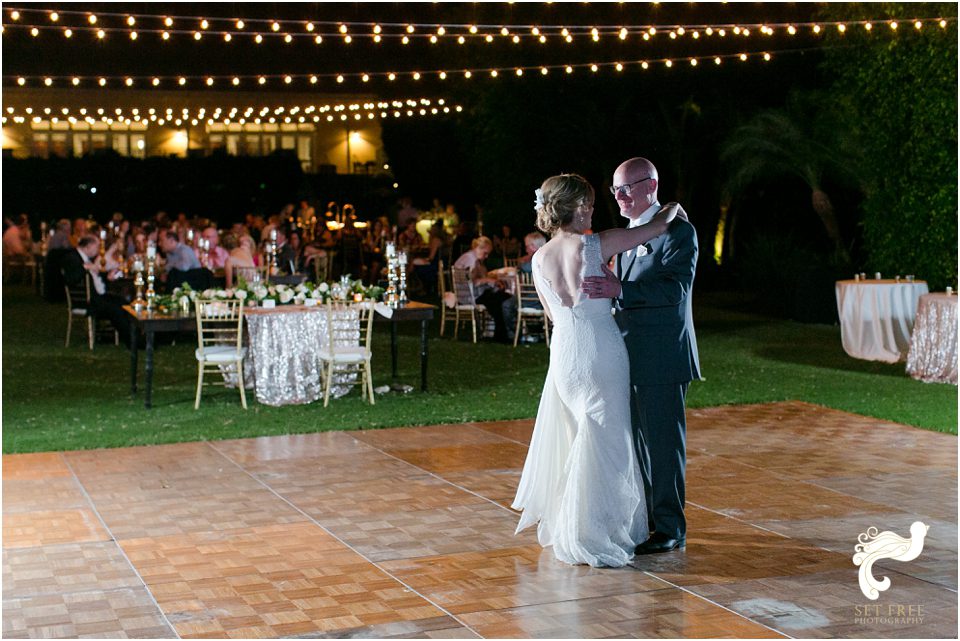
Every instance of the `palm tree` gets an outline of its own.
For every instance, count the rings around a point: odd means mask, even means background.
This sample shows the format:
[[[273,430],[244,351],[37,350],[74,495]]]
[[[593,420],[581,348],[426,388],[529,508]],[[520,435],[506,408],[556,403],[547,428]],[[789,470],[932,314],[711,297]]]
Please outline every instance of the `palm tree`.
[[[835,249],[838,258],[849,263],[849,254],[841,233],[832,201],[822,187],[825,174],[848,174],[852,159],[837,151],[838,147],[824,144],[820,132],[825,130],[822,111],[803,110],[795,98],[789,102],[787,109],[762,111],[746,123],[735,129],[721,150],[721,159],[728,167],[726,190],[735,195],[757,180],[780,175],[790,175],[800,178],[810,189],[811,203]],[[810,117],[802,111],[815,114]]]

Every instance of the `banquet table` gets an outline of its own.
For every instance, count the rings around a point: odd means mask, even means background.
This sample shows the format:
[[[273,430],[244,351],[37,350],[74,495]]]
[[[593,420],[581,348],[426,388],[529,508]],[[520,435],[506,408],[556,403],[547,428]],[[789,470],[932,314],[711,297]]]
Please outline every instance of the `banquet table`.
[[[244,309],[248,340],[247,353],[244,363],[245,385],[254,389],[258,402],[272,406],[311,403],[323,397],[323,384],[319,353],[328,343],[328,320],[325,306],[284,305],[274,308],[252,307]],[[334,382],[342,384],[332,386],[331,397],[341,397],[349,391],[345,377],[353,376],[334,374]],[[357,312],[353,309],[351,318],[355,322]]]
[[[154,352],[155,334],[159,332],[171,332],[190,331],[196,329],[196,317],[194,313],[177,311],[165,312],[142,310],[138,311],[129,305],[125,305],[123,310],[132,317],[130,340],[131,368],[131,394],[136,396],[137,390],[138,358],[138,344],[139,332],[143,331],[145,338],[145,400],[144,405],[146,409],[152,408],[152,385],[154,365]]]
[[[895,363],[905,358],[910,346],[910,336],[916,314],[918,299],[929,291],[925,281],[906,282],[889,279],[877,280],[845,280],[836,282],[836,293],[841,329],[842,345],[847,354],[855,358]]]
[[[930,293],[920,297],[917,308],[916,316],[906,368],[907,373],[913,378],[927,382],[934,382],[958,384],[958,340],[957,317],[957,296],[944,293]]]
[[[391,322],[391,367],[392,377],[395,381],[397,377],[398,347],[397,330],[397,323],[409,321],[420,321],[420,354],[421,376],[421,391],[427,391],[428,334],[429,323],[433,318],[436,307],[432,305],[415,301],[409,301],[402,306],[395,308],[391,308],[386,305],[378,303],[375,307],[377,314],[375,322]]]

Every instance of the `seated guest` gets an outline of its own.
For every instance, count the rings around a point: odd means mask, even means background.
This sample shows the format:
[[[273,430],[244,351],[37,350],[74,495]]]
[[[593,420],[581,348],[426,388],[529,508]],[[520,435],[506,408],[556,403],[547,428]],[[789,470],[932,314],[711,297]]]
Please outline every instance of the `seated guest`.
[[[2,237],[2,252],[5,263],[12,260],[22,260],[26,258],[30,251],[30,236],[28,220],[26,214],[21,214],[18,218],[17,223],[7,228]]]
[[[493,249],[493,242],[486,236],[480,236],[473,241],[471,250],[460,256],[454,264],[455,269],[469,269],[471,279],[474,285],[475,301],[484,305],[495,321],[495,329],[494,340],[501,342],[513,342],[508,336],[508,328],[512,329],[512,318],[515,311],[515,300],[513,296],[505,291],[505,286],[503,282],[487,276],[487,269],[484,262]]]
[[[298,258],[297,251],[289,244],[286,234],[283,230],[278,228],[276,231],[276,243],[275,252],[277,269],[281,272],[287,274],[292,274],[296,272]]]
[[[71,246],[77,247],[81,237],[88,233],[88,228],[87,221],[81,217],[74,220],[73,225],[71,239]]]
[[[47,247],[48,252],[55,249],[68,249],[73,247],[70,240],[71,228],[71,222],[66,218],[58,220],[54,233],[50,238]]]
[[[495,249],[497,249],[504,259],[509,258],[515,258],[519,256],[520,252],[520,243],[518,239],[512,235],[512,228],[508,225],[502,225],[502,234],[499,236],[495,236],[494,241]]]
[[[72,287],[82,283],[86,273],[90,274],[93,286],[88,314],[96,317],[108,319],[118,333],[124,344],[129,344],[131,321],[129,316],[122,308],[126,301],[121,297],[107,292],[105,282],[100,272],[97,259],[100,247],[100,239],[93,235],[87,233],[79,239],[77,249],[69,251],[63,255],[60,262],[66,284]]]
[[[444,221],[439,219],[434,222],[429,231],[428,257],[424,258],[415,258],[412,262],[414,272],[420,280],[428,294],[435,292],[439,269],[439,262],[443,257],[451,239],[444,228]]]
[[[533,232],[528,234],[524,238],[525,248],[527,253],[518,260],[518,271],[522,273],[532,274],[532,262],[533,256],[539,248],[546,244],[547,240],[543,234],[539,232]],[[532,299],[524,301],[524,305],[531,308],[542,309],[542,304],[538,298],[536,300]]]
[[[354,225],[353,218],[347,217],[341,230],[333,262],[333,277],[350,275],[354,279],[362,279],[365,265],[363,242],[363,235]]]
[[[411,257],[424,247],[423,238],[416,229],[417,220],[410,220],[398,235],[397,244],[398,251],[404,251]]]
[[[533,232],[526,235],[524,239],[526,254],[518,259],[518,269],[523,272],[532,273],[532,260],[534,253],[548,241],[543,234],[539,232]]]
[[[301,232],[295,229],[290,231],[288,239],[288,246],[292,249],[295,258],[294,262],[295,272],[300,272],[303,262],[303,251],[304,249]]]
[[[235,267],[255,267],[254,258],[249,248],[252,243],[252,239],[247,243],[241,243],[236,234],[231,232],[224,235],[222,243],[225,250],[229,252],[224,265],[225,278],[226,280],[225,284],[227,288],[236,287]]]
[[[163,280],[169,284],[172,281],[184,282],[186,276],[184,272],[198,269],[202,267],[196,254],[192,248],[180,242],[178,234],[170,229],[162,229],[159,234],[159,244],[165,258]]]
[[[209,243],[209,248],[207,252],[207,267],[212,270],[223,269],[227,258],[229,254],[227,250],[220,246],[218,229],[212,225],[204,229],[201,237]]]

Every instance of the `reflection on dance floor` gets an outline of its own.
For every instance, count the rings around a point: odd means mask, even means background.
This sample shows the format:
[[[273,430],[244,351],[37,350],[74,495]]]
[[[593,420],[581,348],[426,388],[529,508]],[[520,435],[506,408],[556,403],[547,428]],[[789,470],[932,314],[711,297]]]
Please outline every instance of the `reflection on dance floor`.
[[[517,515],[509,509],[532,429],[530,420],[286,436],[120,449],[3,456],[3,636],[260,637],[319,636],[457,638],[496,637],[950,637],[957,631],[957,438],[797,402],[689,410],[687,550],[637,558],[631,566],[615,571],[562,564],[537,545],[534,531],[514,536]],[[872,526],[907,536],[915,519],[930,525],[922,554],[911,562],[880,561],[874,572],[891,577],[891,588],[872,602],[861,593],[852,556],[858,535]],[[864,617],[865,606],[920,605],[922,618]]]

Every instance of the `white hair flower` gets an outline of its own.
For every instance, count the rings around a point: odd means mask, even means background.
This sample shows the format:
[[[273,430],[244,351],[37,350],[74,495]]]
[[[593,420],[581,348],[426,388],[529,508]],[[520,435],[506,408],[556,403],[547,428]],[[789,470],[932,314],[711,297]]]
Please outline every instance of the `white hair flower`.
[[[543,193],[542,189],[538,188],[535,191],[535,208],[540,208],[544,206],[545,202],[543,197]]]

